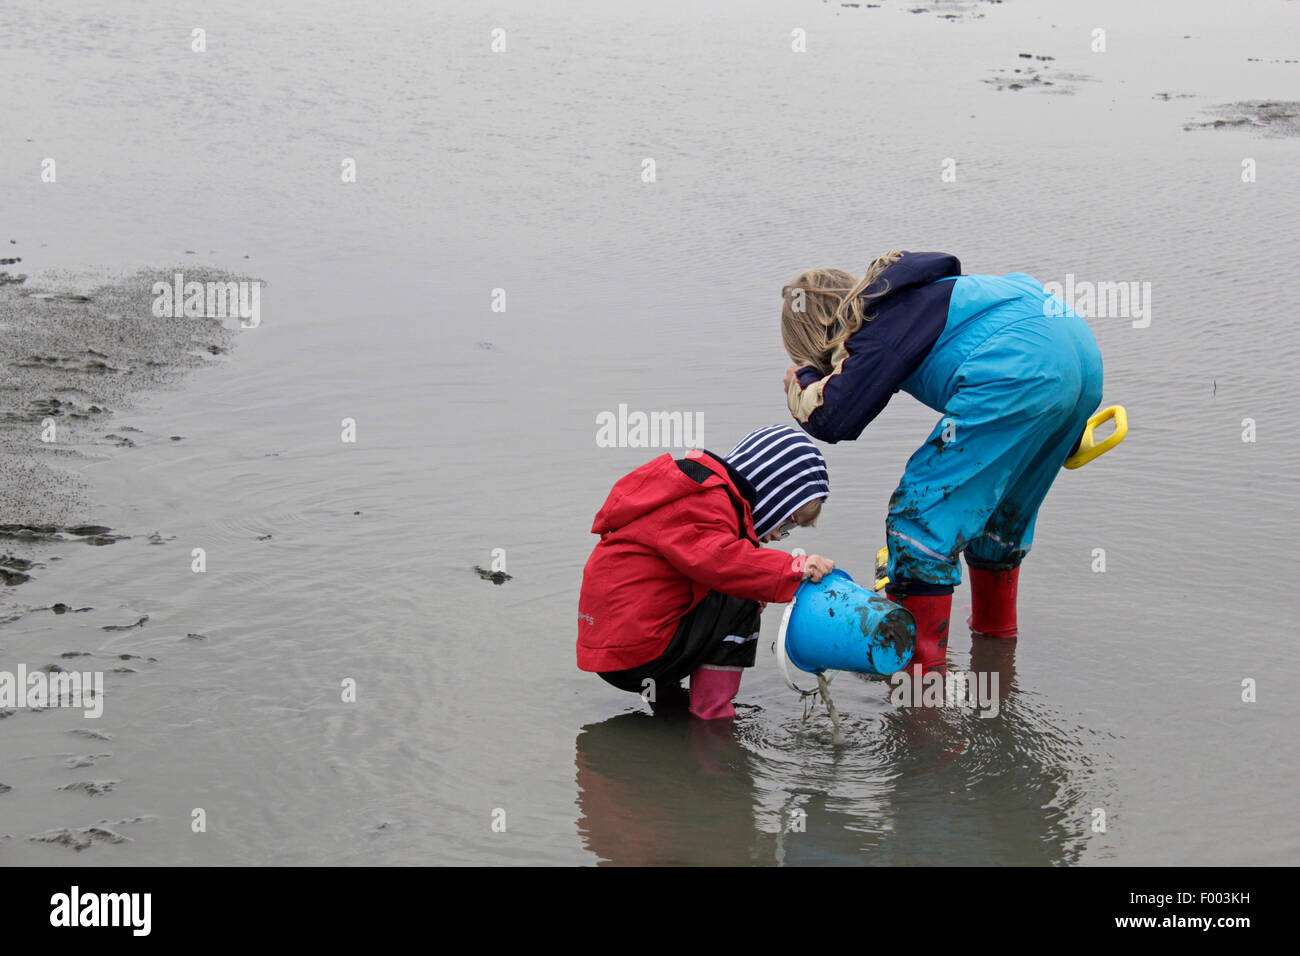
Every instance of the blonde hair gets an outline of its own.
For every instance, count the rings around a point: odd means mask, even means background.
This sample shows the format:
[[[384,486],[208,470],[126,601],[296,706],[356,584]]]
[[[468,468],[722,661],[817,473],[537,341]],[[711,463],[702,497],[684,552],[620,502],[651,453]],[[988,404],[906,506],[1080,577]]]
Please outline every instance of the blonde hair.
[[[899,260],[903,252],[892,250],[874,259],[861,279],[839,269],[813,269],[805,271],[782,289],[783,300],[781,327],[783,344],[792,361],[801,366],[815,366],[824,375],[832,373],[832,356],[840,345],[875,316],[867,314],[868,302],[889,292],[888,282],[868,295],[862,295],[888,266]]]
[[[806,526],[811,527],[816,525],[816,521],[820,516],[823,504],[826,499],[824,495],[804,503],[800,508],[796,509],[795,514],[808,508],[806,515],[808,518]]]

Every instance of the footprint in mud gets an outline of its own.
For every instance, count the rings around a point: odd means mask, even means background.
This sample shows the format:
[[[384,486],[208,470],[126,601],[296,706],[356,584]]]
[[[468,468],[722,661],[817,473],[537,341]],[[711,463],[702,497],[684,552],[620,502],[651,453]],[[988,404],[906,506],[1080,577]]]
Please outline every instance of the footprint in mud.
[[[472,568],[483,580],[487,580],[497,585],[502,585],[507,581],[512,579],[512,576],[503,571],[490,571],[476,565]]]

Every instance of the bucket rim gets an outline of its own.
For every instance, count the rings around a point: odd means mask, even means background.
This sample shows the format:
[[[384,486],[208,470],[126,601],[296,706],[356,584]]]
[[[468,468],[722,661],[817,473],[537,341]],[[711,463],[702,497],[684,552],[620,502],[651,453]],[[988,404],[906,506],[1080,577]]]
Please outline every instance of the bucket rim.
[[[788,628],[798,597],[797,592],[787,606],[782,618],[774,648],[778,662],[778,666],[783,678],[789,687],[804,696],[815,693],[816,689],[806,690],[798,686],[794,681],[790,673],[789,664],[794,663],[790,658],[787,648],[786,637]],[[824,671],[828,684],[837,672]],[[801,668],[797,668],[804,673],[815,673],[805,671]]]

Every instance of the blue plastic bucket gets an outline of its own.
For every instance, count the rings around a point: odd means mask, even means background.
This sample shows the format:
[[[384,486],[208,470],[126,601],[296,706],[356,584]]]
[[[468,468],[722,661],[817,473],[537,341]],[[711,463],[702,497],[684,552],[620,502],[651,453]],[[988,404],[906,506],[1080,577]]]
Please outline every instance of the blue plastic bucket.
[[[781,638],[778,642],[791,662],[800,670],[815,674],[828,670],[842,670],[875,675],[888,675],[900,670],[910,662],[915,647],[916,633],[915,622],[910,612],[879,594],[861,587],[844,571],[836,569],[816,583],[807,580],[799,587],[783,621]]]

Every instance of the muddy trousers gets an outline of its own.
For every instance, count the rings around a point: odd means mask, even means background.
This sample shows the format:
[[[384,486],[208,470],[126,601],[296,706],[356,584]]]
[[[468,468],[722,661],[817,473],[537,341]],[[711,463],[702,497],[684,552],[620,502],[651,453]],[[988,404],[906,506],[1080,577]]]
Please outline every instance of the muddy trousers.
[[[1083,319],[1070,313],[1056,316],[1017,315],[983,339],[956,366],[955,387],[942,406],[945,412],[926,442],[909,460],[901,481],[892,498],[887,523],[890,589],[919,594],[949,593],[962,580],[959,559],[962,550],[972,567],[1000,571],[1017,567],[1031,547],[1038,509],[1082,434],[1101,397],[1102,365],[1094,338]]]
[[[681,680],[703,665],[748,668],[754,666],[761,622],[759,602],[733,597],[712,590],[700,603],[683,617],[670,644],[658,658],[634,668],[618,671],[600,672],[599,676],[619,689],[637,693],[678,693]]]

